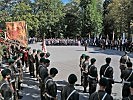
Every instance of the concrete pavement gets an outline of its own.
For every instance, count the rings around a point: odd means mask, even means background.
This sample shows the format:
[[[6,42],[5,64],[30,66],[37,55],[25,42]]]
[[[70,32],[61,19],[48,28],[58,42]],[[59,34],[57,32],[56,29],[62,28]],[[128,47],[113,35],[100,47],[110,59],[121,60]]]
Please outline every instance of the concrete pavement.
[[[80,57],[82,53],[89,55],[92,59],[93,57],[97,59],[96,64],[97,69],[98,67],[98,72],[99,70],[101,65],[105,64],[105,58],[107,57],[111,57],[112,59],[111,65],[114,69],[114,79],[117,81],[121,81],[120,76],[119,64],[119,60],[121,56],[122,54],[123,56],[123,52],[118,51],[114,50],[101,50],[97,47],[90,47],[89,46],[88,51],[84,51],[84,47],[80,46],[47,46],[48,53],[49,51],[51,55],[50,57],[51,63],[49,70],[51,67],[55,67],[59,70],[59,74],[56,76],[54,80],[57,81],[67,81],[67,77],[72,73],[77,75],[78,79],[77,84],[80,84],[80,76],[79,61],[79,57]],[[35,81],[35,79],[30,78],[28,73],[26,73],[24,79],[24,83],[23,96],[22,100],[40,100],[39,90],[37,81]],[[122,85],[120,84],[115,84],[113,85],[112,96],[113,96],[115,100],[119,100],[121,99],[121,95]],[[36,43],[38,44],[30,44],[29,46],[33,49],[41,49],[41,43]],[[87,97],[81,93],[81,99],[79,100],[87,100],[84,98],[89,98]],[[76,86],[77,89],[82,91],[84,89],[80,86]],[[131,56],[131,61],[133,61],[133,54],[129,54],[130,58]],[[87,94],[86,94],[87,96],[89,95]]]

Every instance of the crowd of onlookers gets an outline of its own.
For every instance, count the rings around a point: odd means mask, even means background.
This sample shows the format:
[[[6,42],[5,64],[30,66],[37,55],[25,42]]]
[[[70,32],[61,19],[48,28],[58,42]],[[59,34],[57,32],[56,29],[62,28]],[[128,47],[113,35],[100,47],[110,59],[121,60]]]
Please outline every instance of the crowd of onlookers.
[[[79,40],[80,39],[74,39],[66,38],[68,39],[62,38],[64,39],[60,38],[51,38],[49,39],[45,39],[45,42],[47,46],[76,46],[83,45],[83,47],[86,40],[89,47],[90,46],[94,46],[101,47],[103,49],[113,49],[122,51],[126,51],[133,52],[133,42],[126,39],[124,40],[120,39],[116,40],[103,39],[95,38],[89,38],[91,39],[87,38],[88,39],[83,38]],[[39,39],[35,37],[31,38],[30,37],[28,43],[31,44],[38,42],[42,42],[42,39]]]

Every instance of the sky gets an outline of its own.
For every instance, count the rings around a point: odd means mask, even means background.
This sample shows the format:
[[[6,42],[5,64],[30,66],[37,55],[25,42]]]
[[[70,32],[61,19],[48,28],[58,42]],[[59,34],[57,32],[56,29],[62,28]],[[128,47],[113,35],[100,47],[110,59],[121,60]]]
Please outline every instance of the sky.
[[[68,0],[62,0],[63,3],[68,3],[70,1]]]

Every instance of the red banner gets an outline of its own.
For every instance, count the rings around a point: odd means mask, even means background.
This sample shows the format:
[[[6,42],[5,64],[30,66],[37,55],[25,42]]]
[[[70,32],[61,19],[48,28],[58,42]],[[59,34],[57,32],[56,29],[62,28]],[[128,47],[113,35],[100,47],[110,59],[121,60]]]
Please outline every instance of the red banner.
[[[28,41],[27,35],[26,32],[26,26],[25,21],[19,21],[15,22],[6,22],[7,37],[7,38],[11,40],[15,40],[19,41],[22,46],[27,47]]]

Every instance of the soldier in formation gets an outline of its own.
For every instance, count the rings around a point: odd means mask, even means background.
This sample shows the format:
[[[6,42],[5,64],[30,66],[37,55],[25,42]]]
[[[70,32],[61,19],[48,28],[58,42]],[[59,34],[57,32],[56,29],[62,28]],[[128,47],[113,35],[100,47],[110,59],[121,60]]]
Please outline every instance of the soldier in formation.
[[[63,88],[61,92],[61,100],[79,100],[79,94],[76,90],[74,86],[74,85],[77,80],[77,76],[74,74],[70,74],[68,78],[68,85],[67,85],[64,87]]]
[[[99,81],[99,87],[100,87],[98,91],[90,95],[89,100],[113,100],[112,96],[109,95],[105,90],[108,83],[107,79],[103,78],[102,77]]]

